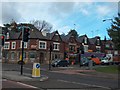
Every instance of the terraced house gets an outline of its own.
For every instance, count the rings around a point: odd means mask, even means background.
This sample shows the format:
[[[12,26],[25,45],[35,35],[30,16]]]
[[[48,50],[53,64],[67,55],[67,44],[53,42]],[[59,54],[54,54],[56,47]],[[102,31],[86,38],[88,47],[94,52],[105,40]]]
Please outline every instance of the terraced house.
[[[53,46],[52,54],[50,55],[52,55],[52,59],[57,58],[63,58],[64,54],[64,43],[60,37],[59,33],[57,32],[59,31],[56,31],[52,33],[46,33],[45,31],[41,32],[37,30],[34,26],[30,25],[28,26],[31,27],[30,34],[30,38],[28,42],[24,42],[24,61],[29,63],[36,62],[44,63],[48,63],[50,52],[49,53],[50,48],[50,44],[54,45]],[[20,31],[12,30],[8,30],[6,33],[6,39],[3,52],[3,62],[8,62],[15,63],[20,60],[21,55],[22,53],[21,54],[22,50],[21,52],[22,46],[22,32]],[[25,24],[24,24],[25,26],[27,25]]]
[[[104,43],[104,40],[101,40],[99,36],[97,36],[93,38],[88,38],[87,35],[84,35],[77,37],[72,34],[62,35],[60,35],[58,31],[55,31],[51,33],[47,33],[46,31],[40,31],[32,25],[30,24],[18,24],[17,26],[21,25],[24,26],[29,26],[30,28],[30,37],[28,42],[24,42],[24,60],[27,64],[28,63],[38,62],[42,64],[47,63],[49,63],[50,57],[50,45],[52,45],[51,60],[58,59],[56,58],[64,59],[67,57],[71,61],[75,60],[81,52],[83,47],[84,52],[88,52],[105,53],[114,53],[118,54],[120,52],[114,51],[114,48],[112,48],[114,44],[109,41],[109,42]],[[3,28],[3,32],[4,32],[6,38],[4,46],[4,48],[2,51],[2,62],[17,63],[18,60],[19,62],[22,52],[22,32],[18,28],[14,29],[9,29]],[[106,50],[105,46],[106,48],[109,43],[110,45],[111,46],[106,49],[108,50]],[[15,23],[14,25],[16,25]],[[113,52],[110,52],[111,51]]]

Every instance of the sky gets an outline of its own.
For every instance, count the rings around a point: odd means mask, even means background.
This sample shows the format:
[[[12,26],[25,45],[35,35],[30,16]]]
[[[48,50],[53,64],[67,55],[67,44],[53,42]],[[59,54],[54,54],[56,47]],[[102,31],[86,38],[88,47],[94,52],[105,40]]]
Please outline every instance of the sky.
[[[9,0],[5,1],[2,1],[0,4],[1,9],[0,10],[1,14],[0,15],[0,25],[2,25],[6,23],[10,23],[12,20],[12,19],[18,23],[28,23],[32,20],[44,20],[52,25],[53,27],[52,31],[58,30],[60,34],[64,33],[67,34],[71,29],[75,29],[78,33],[80,36],[85,34],[90,38],[97,36],[100,36],[102,40],[106,35],[107,39],[110,39],[107,33],[107,28],[109,28],[111,24],[111,21],[106,19],[113,19],[114,19],[115,15],[116,17],[118,13],[118,2],[112,1],[110,2],[106,1],[105,3],[105,0],[101,2],[99,0],[98,2],[89,0],[85,1],[86,2],[80,1],[68,1],[64,2],[64,1],[61,2],[57,1],[53,1],[39,2],[35,0],[33,2],[33,0],[25,2],[26,1],[19,2],[21,1],[15,1],[11,2]],[[107,20],[104,23],[103,20],[105,19]]]

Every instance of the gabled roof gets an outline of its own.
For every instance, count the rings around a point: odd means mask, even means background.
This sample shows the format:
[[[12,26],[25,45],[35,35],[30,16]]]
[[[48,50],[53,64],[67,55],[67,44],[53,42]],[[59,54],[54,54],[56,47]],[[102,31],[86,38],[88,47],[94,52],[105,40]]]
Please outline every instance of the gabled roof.
[[[97,39],[101,39],[99,38],[101,37],[97,36],[93,38],[89,38],[90,44],[95,44]]]
[[[66,42],[68,41],[68,39],[66,35],[60,35],[63,41]]]
[[[32,29],[30,32],[30,38],[39,39],[47,39],[47,37],[45,36],[43,36],[42,32],[41,32],[36,29]]]
[[[23,25],[30,27],[31,28],[30,31],[30,38],[39,39],[47,39],[47,37],[42,35],[42,31],[41,33],[36,27],[35,29],[34,25],[28,24],[19,24],[18,26],[22,25],[25,26]],[[21,39],[22,35],[22,30],[17,31],[19,30],[8,30],[9,34],[9,39]]]
[[[73,36],[74,37],[71,32],[70,34],[66,35],[61,35],[62,40],[67,43],[71,36],[72,37]],[[75,36],[76,40],[78,39],[76,38]]]
[[[77,39],[78,42],[82,43],[85,37],[87,37],[86,33],[85,35],[79,36]]]
[[[50,40],[52,39],[56,32],[57,31],[55,31],[51,33],[47,33],[47,39]]]
[[[9,35],[9,39],[18,39],[21,33],[22,32],[18,32],[11,30],[12,31],[8,31]]]
[[[58,34],[62,41],[62,39],[61,34],[60,36],[58,32],[59,31],[55,31],[51,33],[47,33],[47,38],[48,40],[52,40],[57,32],[57,34]]]

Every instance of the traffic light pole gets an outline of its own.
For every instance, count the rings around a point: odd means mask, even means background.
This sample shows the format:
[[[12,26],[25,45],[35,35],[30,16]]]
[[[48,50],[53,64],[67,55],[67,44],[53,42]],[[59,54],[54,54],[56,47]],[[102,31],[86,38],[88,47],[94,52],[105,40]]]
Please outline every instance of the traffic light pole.
[[[24,27],[22,27],[22,54],[21,67],[21,75],[23,75],[23,59],[24,47],[24,43],[23,39],[24,33]]]
[[[21,67],[21,76],[23,73],[23,59],[24,47],[24,41],[22,41],[22,56]]]

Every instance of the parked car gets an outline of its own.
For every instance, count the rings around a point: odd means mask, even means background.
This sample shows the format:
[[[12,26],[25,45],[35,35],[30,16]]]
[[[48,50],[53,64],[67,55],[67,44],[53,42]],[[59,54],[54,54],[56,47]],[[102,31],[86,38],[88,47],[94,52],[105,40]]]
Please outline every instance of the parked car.
[[[89,64],[89,59],[85,57],[81,58],[81,60],[80,65],[83,66],[88,66]],[[93,66],[95,66],[95,62],[93,60],[92,63],[93,61]]]
[[[107,65],[112,64],[114,63],[110,60],[109,59],[108,57],[103,57],[105,58],[101,58],[101,64],[103,65]]]
[[[52,60],[51,64],[52,64],[61,60],[62,59],[56,59]]]
[[[56,60],[54,61],[50,64],[54,67],[65,67],[69,66],[69,62],[66,60]]]

